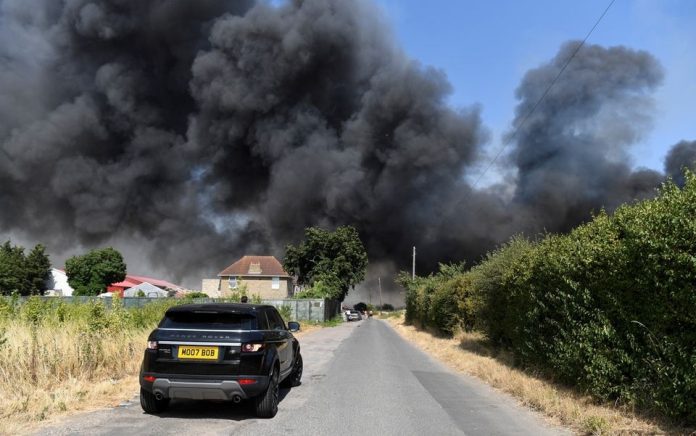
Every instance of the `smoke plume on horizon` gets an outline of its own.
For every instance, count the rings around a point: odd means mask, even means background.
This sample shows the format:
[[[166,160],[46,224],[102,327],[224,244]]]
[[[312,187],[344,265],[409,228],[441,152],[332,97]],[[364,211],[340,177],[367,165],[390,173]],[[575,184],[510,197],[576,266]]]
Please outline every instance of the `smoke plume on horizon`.
[[[452,89],[443,72],[410,59],[396,44],[377,7],[368,1],[296,0],[278,6],[252,1],[200,1],[72,0],[64,2],[0,0],[0,39],[15,42],[0,48],[0,234],[46,244],[56,258],[108,243],[125,252],[131,271],[156,271],[195,287],[201,278],[216,273],[244,253],[283,255],[284,245],[299,241],[306,226],[356,225],[377,272],[409,267],[411,246],[418,246],[418,271],[431,271],[439,261],[473,260],[517,232],[564,231],[587,219],[593,211],[652,195],[665,175],[649,170],[633,170],[627,152],[649,130],[655,109],[651,94],[662,82],[663,70],[651,54],[622,47],[585,46],[578,54],[540,106],[519,131],[503,166],[515,176],[500,185],[474,190],[467,180],[487,158],[489,133],[481,120],[479,105],[454,109],[445,102]],[[526,73],[517,91],[516,127],[539,98],[578,42],[567,42],[550,61]],[[666,173],[693,163],[693,146],[678,146],[668,159]]]

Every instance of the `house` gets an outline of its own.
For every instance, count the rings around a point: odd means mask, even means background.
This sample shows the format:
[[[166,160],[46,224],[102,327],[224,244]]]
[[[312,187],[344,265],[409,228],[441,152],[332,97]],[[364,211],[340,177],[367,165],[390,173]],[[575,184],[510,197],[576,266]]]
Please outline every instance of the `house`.
[[[203,279],[202,286],[202,291],[212,297],[225,297],[239,289],[241,282],[246,286],[248,295],[259,295],[265,299],[284,299],[291,295],[293,282],[292,278],[283,268],[280,262],[273,256],[265,256],[245,255],[219,273],[216,279]]]
[[[46,290],[44,295],[51,296],[72,296],[74,290],[68,283],[67,273],[62,269],[51,268],[50,276],[46,282]]]
[[[126,278],[120,282],[114,283],[107,287],[107,292],[118,292],[123,298],[125,290],[135,287],[145,282],[158,288],[165,291],[172,291],[172,293],[180,292],[184,290],[181,286],[162,280],[149,277],[132,275],[126,275]]]

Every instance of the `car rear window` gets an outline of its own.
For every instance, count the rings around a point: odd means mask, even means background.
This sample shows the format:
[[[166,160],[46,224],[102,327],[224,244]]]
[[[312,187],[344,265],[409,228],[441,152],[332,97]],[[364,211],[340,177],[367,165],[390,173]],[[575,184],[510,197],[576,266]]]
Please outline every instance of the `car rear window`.
[[[179,312],[167,313],[158,327],[163,328],[198,329],[229,330],[253,330],[258,328],[255,315],[207,311],[194,311],[192,312]]]

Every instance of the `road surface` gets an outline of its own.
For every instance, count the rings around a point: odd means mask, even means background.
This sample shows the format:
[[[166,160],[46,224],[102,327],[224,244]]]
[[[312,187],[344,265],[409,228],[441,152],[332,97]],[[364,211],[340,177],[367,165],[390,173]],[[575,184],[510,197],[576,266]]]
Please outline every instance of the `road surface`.
[[[399,435],[551,435],[568,433],[544,423],[539,416],[517,405],[514,401],[474,379],[454,373],[405,341],[383,321],[371,319],[313,331],[300,339],[305,365],[302,386],[282,391],[278,415],[270,420],[256,419],[251,404],[180,401],[171,403],[170,410],[159,417],[143,414],[136,397],[116,408],[75,415],[37,433],[43,435],[87,434],[92,435],[146,435],[181,434],[198,436],[231,434],[240,435],[354,435],[358,434]]]

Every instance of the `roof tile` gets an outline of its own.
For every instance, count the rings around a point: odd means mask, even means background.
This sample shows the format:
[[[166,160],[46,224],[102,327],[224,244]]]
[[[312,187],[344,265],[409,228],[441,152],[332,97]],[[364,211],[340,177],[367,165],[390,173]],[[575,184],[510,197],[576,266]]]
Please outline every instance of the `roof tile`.
[[[289,275],[283,268],[280,262],[273,256],[262,256],[246,255],[220,272],[217,276],[280,276],[289,277]]]

